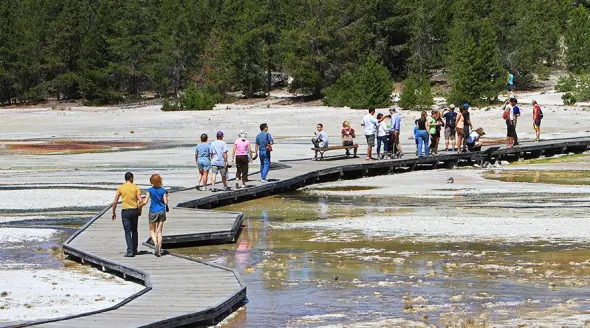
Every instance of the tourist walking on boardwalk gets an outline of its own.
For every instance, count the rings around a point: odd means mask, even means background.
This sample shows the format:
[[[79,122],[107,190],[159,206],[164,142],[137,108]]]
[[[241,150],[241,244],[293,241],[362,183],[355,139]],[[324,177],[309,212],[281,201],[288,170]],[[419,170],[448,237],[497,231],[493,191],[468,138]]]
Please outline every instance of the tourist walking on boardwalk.
[[[344,121],[343,124],[343,128],[341,131],[341,135],[342,145],[345,146],[354,146],[354,138],[356,138],[355,132],[353,128],[351,128],[349,121]],[[359,147],[354,148],[354,158],[358,158],[357,153],[357,149]],[[350,149],[346,148],[346,156],[349,157],[350,155]]]
[[[456,128],[457,114],[455,111],[455,105],[451,104],[445,111],[443,114],[443,117],[445,121],[445,128],[444,132],[445,138],[445,151],[456,151]],[[451,146],[451,148],[448,147]]]
[[[377,115],[377,119],[380,123],[378,124],[377,141],[377,158],[380,159],[386,159],[386,158],[388,151],[388,141],[389,137],[387,133],[388,131],[386,124],[387,123],[383,120],[384,116],[384,115],[380,113]],[[382,156],[381,154],[381,147],[382,143],[383,144],[384,151]]]
[[[520,114],[520,109],[518,105],[517,104],[518,102],[516,98],[512,97],[511,99],[510,97],[510,105],[511,103],[514,119],[514,145],[518,145],[518,138],[516,130],[518,119],[521,113]]]
[[[418,157],[420,158],[429,156],[429,136],[428,132],[430,128],[430,124],[428,120],[426,111],[422,111],[421,117],[417,122],[417,127],[418,149]]]
[[[255,151],[258,155],[260,159],[261,165],[261,182],[264,183],[268,182],[267,180],[267,176],[270,169],[270,164],[272,148],[274,141],[272,137],[268,131],[268,126],[265,122],[260,125],[260,130],[261,132],[257,135],[255,143]]]
[[[315,137],[311,139],[311,141],[314,146],[315,149],[316,147],[314,160],[317,160],[318,150],[319,149],[328,148],[328,136],[326,132],[324,131],[322,123],[318,123],[316,127],[317,131],[318,132],[314,132]]]
[[[466,152],[467,150],[467,139],[469,135],[470,131],[473,127],[470,118],[470,113],[469,111],[470,105],[466,103],[463,106],[464,110],[462,114],[463,118],[463,136],[462,140],[463,150],[461,151]]]
[[[144,207],[150,200],[149,216],[148,214],[149,222],[150,235],[155,248],[154,255],[160,257],[162,254],[162,234],[164,222],[166,221],[166,216],[168,201],[168,194],[165,188],[162,187],[162,177],[158,174],[153,174],[150,178],[150,183],[152,186],[147,191],[147,195],[142,204]]]
[[[240,189],[239,182],[242,181],[242,188],[247,188],[246,184],[248,177],[248,170],[249,162],[256,159],[257,155],[253,153],[250,144],[249,140],[247,140],[247,134],[243,130],[239,130],[238,139],[234,143],[232,160],[230,166],[232,166],[235,160],[236,166],[236,188]]]
[[[507,128],[507,138],[506,140],[507,148],[512,148],[514,144],[515,127],[514,122],[514,113],[510,101],[507,101],[504,107],[504,110],[503,117],[505,120]]]
[[[364,127],[364,134],[366,138],[367,142],[367,149],[366,160],[370,160],[375,158],[372,158],[372,149],[375,145],[375,136],[377,132],[377,127],[379,123],[377,119],[374,116],[375,112],[375,108],[371,107],[368,111],[369,113],[364,116],[360,125]]]
[[[536,138],[535,141],[540,141],[541,130],[540,129],[541,121],[543,118],[543,113],[540,106],[538,104],[536,100],[532,100],[533,110],[533,126],[536,134]]]
[[[217,174],[219,173],[221,176],[223,185],[225,190],[230,190],[227,184],[228,160],[228,148],[226,142],[222,139],[224,139],[224,133],[221,131],[217,131],[216,138],[218,139],[211,143],[210,148],[212,171],[211,187],[213,191],[216,191],[215,187]]]
[[[208,174],[211,169],[210,150],[211,146],[207,143],[208,139],[208,135],[204,133],[200,136],[201,143],[195,147],[195,158],[199,174],[196,190],[206,190],[208,179]]]
[[[126,182],[118,187],[112,206],[112,220],[116,220],[116,208],[120,197],[122,201],[122,205],[121,218],[124,230],[126,243],[127,247],[125,257],[134,257],[138,252],[138,218],[141,213],[142,203],[142,199],[139,187],[134,184],[134,177],[131,172],[127,172],[124,177]]]
[[[401,119],[400,115],[395,107],[392,107],[388,110],[391,112],[389,116],[391,120],[390,138],[392,139],[392,144],[391,151],[394,158],[401,158],[403,155],[403,153],[400,141]]]
[[[473,131],[472,131],[467,139],[467,144],[469,152],[470,151],[480,151],[482,146],[482,142],[479,142],[480,138],[486,133],[484,131],[481,127],[477,129]]]

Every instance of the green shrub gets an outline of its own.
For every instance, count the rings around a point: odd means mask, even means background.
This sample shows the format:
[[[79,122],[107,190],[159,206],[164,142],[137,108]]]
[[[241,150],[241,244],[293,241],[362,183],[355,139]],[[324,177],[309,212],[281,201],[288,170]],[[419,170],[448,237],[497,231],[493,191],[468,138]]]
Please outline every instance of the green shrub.
[[[428,108],[434,104],[430,83],[429,78],[423,77],[421,83],[416,76],[411,76],[404,81],[399,103],[401,108],[413,110],[423,110]]]
[[[576,80],[573,75],[569,74],[571,75],[565,76],[563,76],[558,79],[555,89],[558,92],[569,92],[573,91],[576,85]]]
[[[574,90],[574,95],[577,101],[581,101],[583,102],[590,101],[590,75],[585,73],[583,73],[578,76],[578,78],[575,89]]]
[[[577,102],[575,96],[571,93],[568,92],[563,95],[562,96],[563,103],[566,105],[573,105]]]
[[[215,88],[207,85],[199,87],[193,82],[191,82],[183,95],[179,98],[174,98],[165,100],[161,110],[166,111],[193,110],[212,110],[215,105],[223,99],[222,94]]]
[[[367,58],[364,64],[357,69],[345,73],[331,86],[322,90],[322,92],[325,96],[324,103],[329,106],[348,106],[352,108],[385,107],[391,103],[391,95],[393,87],[393,83],[390,78],[388,69],[375,57],[371,56]]]

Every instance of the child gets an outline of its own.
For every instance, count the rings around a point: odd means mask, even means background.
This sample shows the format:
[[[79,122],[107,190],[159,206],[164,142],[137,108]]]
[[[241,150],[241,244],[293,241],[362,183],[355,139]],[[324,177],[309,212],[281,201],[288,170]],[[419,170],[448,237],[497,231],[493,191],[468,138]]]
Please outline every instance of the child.
[[[166,220],[166,213],[168,202],[168,194],[165,188],[162,187],[162,177],[158,174],[153,174],[150,178],[150,182],[153,186],[147,190],[147,198],[143,201],[141,206],[144,206],[151,199],[149,214],[149,221],[150,235],[155,248],[154,256],[160,257],[162,253],[161,249],[162,247],[162,235],[163,225]]]
[[[195,158],[199,172],[198,182],[196,188],[198,190],[206,190],[207,183],[209,170],[211,169],[210,152],[210,145],[207,143],[208,139],[208,135],[204,133],[200,136],[201,143],[195,147]],[[202,187],[200,186],[202,182]]]
[[[382,159],[387,159],[388,147],[388,137],[387,133],[388,131],[386,123],[385,123],[383,114],[379,113],[377,116],[377,120],[381,123],[378,124],[377,139],[378,143],[377,144],[377,158]],[[384,152],[382,157],[380,154],[381,146],[382,142],[384,146]]]
[[[413,130],[414,135],[413,136],[414,139],[416,144],[416,155],[418,155],[419,140],[418,139],[418,120],[415,120],[415,124]]]

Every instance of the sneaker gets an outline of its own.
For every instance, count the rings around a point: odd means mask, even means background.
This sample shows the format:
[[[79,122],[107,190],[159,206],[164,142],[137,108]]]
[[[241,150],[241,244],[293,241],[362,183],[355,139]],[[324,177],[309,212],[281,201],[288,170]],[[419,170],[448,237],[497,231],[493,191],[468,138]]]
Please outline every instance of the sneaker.
[[[359,158],[359,156],[355,155],[354,154],[353,158]]]
[[[133,253],[127,253],[123,256],[126,257],[135,257],[135,254]]]
[[[226,186],[224,188],[225,191],[229,191],[232,189],[230,187]]]
[[[263,183],[268,183],[268,181],[263,179],[262,178],[261,183],[265,184]]]

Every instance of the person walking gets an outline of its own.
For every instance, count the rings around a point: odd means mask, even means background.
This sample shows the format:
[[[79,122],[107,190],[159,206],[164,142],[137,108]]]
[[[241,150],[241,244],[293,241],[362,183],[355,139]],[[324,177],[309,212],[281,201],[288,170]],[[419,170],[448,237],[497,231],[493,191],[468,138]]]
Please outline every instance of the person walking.
[[[386,158],[388,151],[388,140],[389,138],[387,134],[388,130],[386,124],[386,122],[382,119],[384,118],[383,114],[379,113],[377,116],[377,120],[381,123],[378,124],[377,141],[377,158],[380,159],[388,159]],[[382,156],[381,154],[381,147],[382,143],[383,144],[384,151]]]
[[[464,121],[463,130],[463,152],[467,152],[467,139],[472,128],[472,124],[470,118],[470,113],[469,111],[470,105],[466,103],[463,106],[464,110],[462,116],[463,114],[463,123]]]
[[[162,187],[162,177],[158,174],[153,174],[150,178],[150,183],[152,186],[147,191],[147,195],[142,204],[144,207],[150,200],[149,216],[148,214],[149,222],[150,235],[155,248],[154,255],[158,257],[162,256],[162,234],[164,222],[166,221],[166,216],[168,201],[168,194],[165,188]]]
[[[204,133],[200,136],[201,143],[195,147],[195,158],[199,174],[196,190],[206,190],[208,179],[208,175],[211,168],[211,163],[210,156],[211,148],[209,144],[207,143],[208,139],[208,135]]]
[[[377,119],[374,116],[375,112],[375,108],[371,107],[366,115],[362,118],[361,124],[364,128],[364,132],[367,142],[367,149],[366,160],[372,160],[372,149],[375,145],[375,136],[377,131],[377,127],[379,123]]]
[[[315,137],[311,139],[311,141],[314,146],[315,149],[316,147],[314,160],[318,160],[317,156],[319,151],[316,149],[324,148],[328,148],[329,144],[328,136],[326,132],[324,131],[322,123],[318,123],[316,127],[317,131],[318,132],[314,132]]]
[[[543,118],[543,114],[541,108],[538,104],[536,100],[532,100],[533,110],[533,126],[536,134],[536,138],[535,141],[540,141],[541,130],[540,129],[541,121]]]
[[[443,117],[445,121],[445,128],[444,132],[445,140],[445,151],[456,151],[456,133],[457,135],[456,128],[457,114],[455,111],[455,105],[451,104],[443,113]],[[448,147],[451,146],[451,148]]]
[[[239,130],[238,139],[234,143],[232,160],[230,166],[233,166],[234,160],[236,164],[236,188],[239,189],[240,187],[239,183],[241,179],[242,185],[242,189],[247,187],[246,183],[248,178],[248,169],[249,163],[257,158],[257,154],[253,154],[250,144],[249,140],[247,140],[247,134],[243,130]]]
[[[511,94],[514,88],[514,76],[511,72],[507,71],[507,82],[506,87],[507,93],[507,97],[511,97]]]
[[[341,131],[341,135],[342,145],[345,146],[354,146],[354,138],[356,138],[355,132],[353,128],[351,128],[349,121],[344,121],[343,124],[343,128]],[[354,149],[354,153],[353,157],[358,159],[357,152],[358,147],[357,147],[355,148]],[[346,156],[349,157],[350,155],[350,149],[346,149]]]
[[[260,159],[261,165],[261,183],[267,183],[267,177],[270,167],[271,153],[273,149],[274,140],[268,131],[268,127],[267,123],[262,123],[260,126],[260,130],[261,132],[257,135],[255,143],[255,151],[258,155]]]
[[[401,158],[403,155],[403,153],[400,141],[401,117],[399,113],[395,107],[392,107],[388,110],[390,111],[391,125],[390,136],[392,139],[392,150],[393,158]]]
[[[420,158],[429,156],[429,135],[428,131],[430,130],[430,124],[428,120],[426,111],[421,111],[421,118],[417,122],[417,128],[418,150],[418,157]]]
[[[124,176],[126,182],[118,187],[112,206],[112,221],[116,220],[116,209],[118,201],[121,197],[122,205],[121,218],[124,230],[126,245],[127,247],[125,257],[134,257],[138,252],[138,218],[141,213],[142,198],[139,187],[134,182],[134,177],[131,172],[127,172]]]
[[[213,141],[210,146],[210,151],[212,170],[212,178],[211,180],[212,190],[216,191],[215,190],[216,179],[218,172],[221,176],[223,185],[226,191],[230,190],[227,184],[228,160],[228,148],[226,142],[222,139],[224,139],[224,133],[221,131],[217,131],[216,136],[217,140]]]

